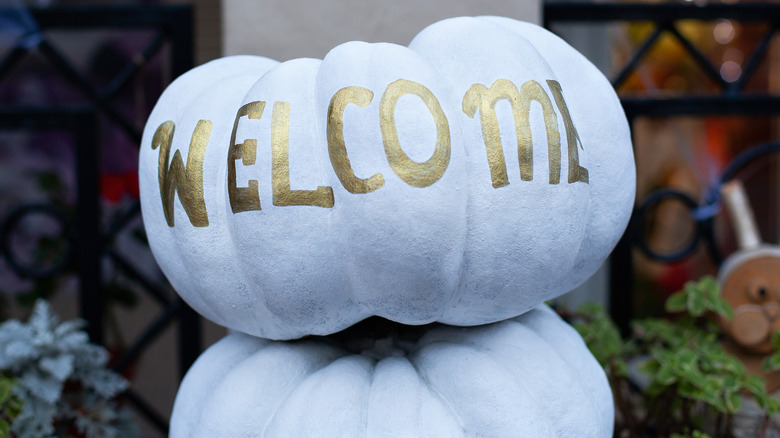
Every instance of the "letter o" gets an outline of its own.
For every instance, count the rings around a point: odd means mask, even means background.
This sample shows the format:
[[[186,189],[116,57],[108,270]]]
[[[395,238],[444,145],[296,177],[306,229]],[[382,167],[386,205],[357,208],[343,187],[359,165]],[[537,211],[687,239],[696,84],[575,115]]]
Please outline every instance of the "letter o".
[[[451,154],[451,141],[448,121],[437,99],[429,89],[420,83],[403,79],[399,79],[387,86],[380,102],[380,125],[385,151],[390,167],[404,182],[415,187],[426,187],[431,185],[442,177],[448,166]],[[398,99],[406,94],[413,94],[419,97],[427,107],[434,119],[437,131],[436,145],[433,154],[427,161],[419,163],[409,158],[400,145],[395,118],[395,110]]]

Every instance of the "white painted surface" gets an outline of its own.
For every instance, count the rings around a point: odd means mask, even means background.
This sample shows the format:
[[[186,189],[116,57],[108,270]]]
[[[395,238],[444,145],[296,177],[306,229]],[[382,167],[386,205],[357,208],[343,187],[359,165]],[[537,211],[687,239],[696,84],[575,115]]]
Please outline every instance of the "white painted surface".
[[[360,437],[456,437],[603,438],[612,437],[614,412],[610,389],[603,371],[575,331],[544,305],[515,319],[481,327],[432,329],[417,343],[405,349],[379,344],[363,354],[350,354],[331,345],[314,341],[274,342],[234,332],[210,348],[197,360],[181,384],[171,420],[171,437],[264,437],[337,438]]]
[[[333,49],[323,60],[303,59],[280,63],[257,57],[228,57],[204,65],[177,79],[162,96],[147,123],[140,155],[140,182],[144,218],[153,254],[175,288],[196,310],[221,325],[261,337],[280,339],[335,332],[373,314],[411,325],[438,321],[458,325],[477,325],[514,317],[577,286],[595,272],[622,234],[633,204],[635,177],[628,125],[612,87],[596,68],[559,38],[536,26],[504,18],[450,18],[421,31],[408,48],[391,44],[346,43]],[[506,100],[495,104],[509,181],[508,186],[493,188],[479,116],[467,117],[460,104],[472,84],[490,84],[504,78],[518,86],[535,80],[553,100],[547,80],[558,80],[582,144],[579,153],[580,164],[589,170],[589,182],[568,183],[567,134],[560,104],[554,111],[561,145],[560,184],[549,183],[548,146],[540,106],[531,106],[530,123],[533,140],[533,181],[521,181],[513,115]],[[380,129],[379,108],[383,91],[400,77],[426,86],[439,101],[448,122],[452,153],[445,174],[429,187],[411,187],[389,167]],[[158,179],[158,152],[150,147],[153,133],[166,119],[175,121],[174,147],[187,157],[189,138],[200,119],[214,121],[204,165],[204,193],[210,226],[193,228],[177,197],[175,201],[176,227],[168,227],[163,216]],[[271,106],[276,100],[290,103],[290,176],[293,189],[333,188],[334,208],[303,206],[278,207],[272,204],[270,137]],[[331,96],[347,85],[371,89],[375,97],[365,109],[351,103],[344,113],[344,136],[355,174],[362,178],[381,172],[386,184],[372,193],[350,194],[341,184],[330,162],[325,128]],[[238,165],[238,186],[257,179],[262,210],[233,214],[227,201],[225,164],[234,117],[240,105],[255,101],[269,102],[261,120],[242,119],[236,140],[258,139],[257,162],[252,166]],[[415,96],[403,96],[395,110],[395,125],[405,153],[419,162],[430,156],[437,130],[427,108]]]

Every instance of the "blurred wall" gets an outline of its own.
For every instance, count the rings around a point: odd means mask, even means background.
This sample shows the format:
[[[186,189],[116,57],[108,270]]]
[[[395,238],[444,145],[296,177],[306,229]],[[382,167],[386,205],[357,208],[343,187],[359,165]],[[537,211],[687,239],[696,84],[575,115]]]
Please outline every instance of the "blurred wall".
[[[194,9],[195,45],[195,63],[198,65],[221,56],[222,44],[222,7],[221,0],[163,0],[167,3],[180,3],[193,5]]]
[[[445,18],[468,15],[500,15],[537,23],[541,23],[541,0],[397,0],[393,2],[376,0],[303,0],[299,1],[269,0],[250,1],[242,0],[223,0],[223,55],[252,54],[265,56],[282,61],[300,57],[322,58],[332,48],[347,41],[390,42],[405,45],[421,30],[428,25]]]

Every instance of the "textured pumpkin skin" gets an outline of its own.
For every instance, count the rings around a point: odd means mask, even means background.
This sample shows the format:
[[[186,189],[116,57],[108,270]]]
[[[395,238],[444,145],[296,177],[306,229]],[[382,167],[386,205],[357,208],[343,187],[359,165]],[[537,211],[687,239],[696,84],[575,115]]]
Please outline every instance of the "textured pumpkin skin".
[[[203,65],[177,79],[162,95],[146,126],[140,156],[140,185],[144,221],[152,250],[172,285],[193,308],[218,324],[267,339],[294,339],[305,335],[334,333],[374,314],[411,326],[437,321],[453,325],[478,325],[514,317],[577,286],[597,269],[617,242],[628,220],[634,196],[635,174],[628,125],[613,88],[595,67],[558,37],[534,25],[495,17],[449,19],[421,31],[408,48],[391,44],[346,43],[333,49],[323,60],[299,59],[281,63],[258,57],[229,57]],[[390,165],[383,143],[379,111],[384,91],[399,78],[424,85],[439,102],[449,129],[451,155],[444,174],[429,186],[416,187],[401,179]],[[531,103],[530,122],[533,145],[533,180],[521,180],[515,122],[507,100],[495,104],[509,184],[494,188],[479,111],[470,116],[465,111],[464,96],[475,83],[489,87],[502,78],[517,86],[536,80],[553,104],[561,144],[559,183],[551,184],[546,131],[540,105]],[[180,202],[181,192],[174,196],[172,228],[165,221],[158,175],[159,148],[152,149],[153,135],[166,120],[175,123],[171,155],[178,149],[186,163],[190,140],[200,119],[213,122],[203,165],[203,198],[209,226],[194,227]],[[333,189],[333,207],[275,205],[272,183],[271,125],[274,102],[289,102],[289,171],[292,190]],[[334,95],[346,87],[362,87],[373,92],[373,100],[363,108],[351,102],[343,109],[343,136],[355,176],[364,179],[381,173],[385,184],[371,193],[350,193],[342,183],[332,165],[327,137],[328,109]],[[261,210],[232,213],[227,186],[227,156],[237,108],[254,101],[267,102],[260,120],[240,119],[235,142],[257,139],[257,162],[245,166],[237,159],[237,186],[247,187],[249,180],[257,180]],[[400,145],[411,160],[420,163],[431,157],[438,132],[431,112],[416,95],[404,95],[393,112]],[[548,81],[557,81],[582,144],[578,149],[580,165],[588,170],[588,182],[568,182],[569,157],[566,124]]]
[[[400,350],[378,354],[349,354],[329,344],[306,340],[287,342],[270,341],[233,332],[201,355],[185,376],[176,399],[171,420],[171,437],[315,437],[319,438],[380,437],[454,437],[605,438],[612,436],[614,414],[610,389],[602,369],[589,352],[577,333],[544,305],[514,319],[480,327],[440,327],[427,332],[407,354]]]

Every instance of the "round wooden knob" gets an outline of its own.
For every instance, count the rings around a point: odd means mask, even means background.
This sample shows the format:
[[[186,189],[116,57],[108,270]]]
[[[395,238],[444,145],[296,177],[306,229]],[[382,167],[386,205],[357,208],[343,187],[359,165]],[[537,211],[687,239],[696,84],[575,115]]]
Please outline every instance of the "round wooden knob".
[[[731,334],[735,341],[744,347],[750,348],[757,346],[767,339],[770,334],[770,322],[764,314],[759,306],[747,305],[743,305],[736,309],[733,321],[731,323]]]
[[[721,322],[727,334],[733,338],[734,342],[747,351],[754,353],[767,353],[774,350],[770,340],[772,334],[780,329],[780,247],[766,245],[754,250],[737,252],[728,258],[721,268],[720,277],[722,296],[730,305],[734,313],[734,319],[722,318]]]

